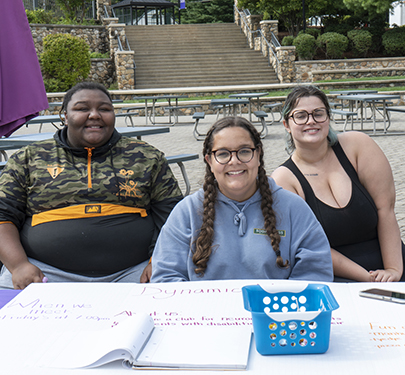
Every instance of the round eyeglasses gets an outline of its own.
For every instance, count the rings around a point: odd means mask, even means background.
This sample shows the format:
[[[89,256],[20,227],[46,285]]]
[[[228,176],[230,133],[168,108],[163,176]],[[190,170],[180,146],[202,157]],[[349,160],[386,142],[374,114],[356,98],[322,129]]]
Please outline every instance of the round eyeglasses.
[[[232,154],[235,153],[238,160],[243,163],[247,163],[251,161],[254,155],[254,150],[255,152],[256,148],[252,148],[244,147],[240,149],[232,151],[226,149],[222,149],[216,150],[211,152],[214,156],[216,160],[219,164],[227,164],[232,158]]]
[[[292,118],[295,124],[300,125],[304,125],[308,122],[310,114],[316,123],[320,123],[326,121],[328,117],[328,113],[326,109],[327,108],[317,108],[312,111],[312,113],[308,113],[308,112],[304,110],[300,110],[293,112],[291,116],[288,118]]]

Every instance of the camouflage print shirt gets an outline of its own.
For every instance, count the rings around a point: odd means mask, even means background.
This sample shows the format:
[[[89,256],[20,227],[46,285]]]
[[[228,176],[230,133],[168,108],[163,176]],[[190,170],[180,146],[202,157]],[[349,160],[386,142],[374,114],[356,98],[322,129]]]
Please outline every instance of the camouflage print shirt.
[[[142,141],[121,136],[116,130],[107,144],[96,149],[70,148],[66,140],[66,128],[57,132],[53,139],[34,143],[21,149],[11,156],[0,178],[0,223],[11,222],[19,229],[22,244],[28,256],[70,272],[95,276],[109,274],[140,263],[150,256],[159,231],[173,207],[183,196],[162,152]]]

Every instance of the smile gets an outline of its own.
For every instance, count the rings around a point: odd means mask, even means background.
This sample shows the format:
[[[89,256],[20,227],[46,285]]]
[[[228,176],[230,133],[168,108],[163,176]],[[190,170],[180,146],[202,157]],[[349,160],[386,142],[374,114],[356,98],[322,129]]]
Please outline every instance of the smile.
[[[241,171],[231,171],[227,172],[227,174],[232,175],[239,175],[245,172],[244,170],[239,170]]]

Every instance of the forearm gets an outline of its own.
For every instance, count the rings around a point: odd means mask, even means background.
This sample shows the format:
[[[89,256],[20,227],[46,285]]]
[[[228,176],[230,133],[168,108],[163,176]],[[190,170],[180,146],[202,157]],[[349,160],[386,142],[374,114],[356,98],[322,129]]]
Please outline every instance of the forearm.
[[[368,271],[342,254],[334,249],[331,249],[332,260],[333,264],[333,271],[335,276],[356,281],[363,282],[369,282],[373,281]]]
[[[17,228],[14,224],[8,223],[0,224],[0,259],[1,261],[11,273],[22,264],[28,261],[26,254],[21,244],[20,239],[19,233]]]
[[[403,272],[403,268],[402,249],[400,231],[393,209],[391,210],[379,210],[378,235],[383,262],[385,270],[389,269],[398,274],[398,281],[401,277]]]

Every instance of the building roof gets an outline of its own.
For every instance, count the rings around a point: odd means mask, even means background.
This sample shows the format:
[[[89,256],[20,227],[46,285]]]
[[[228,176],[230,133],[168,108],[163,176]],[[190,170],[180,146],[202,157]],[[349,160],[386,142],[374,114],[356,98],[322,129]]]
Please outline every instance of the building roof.
[[[174,7],[177,5],[167,0],[124,0],[120,2],[111,6],[113,8],[134,7],[142,7],[146,6],[153,7],[167,8]]]

